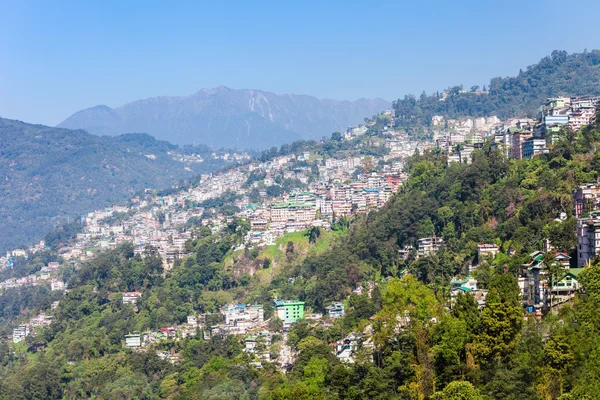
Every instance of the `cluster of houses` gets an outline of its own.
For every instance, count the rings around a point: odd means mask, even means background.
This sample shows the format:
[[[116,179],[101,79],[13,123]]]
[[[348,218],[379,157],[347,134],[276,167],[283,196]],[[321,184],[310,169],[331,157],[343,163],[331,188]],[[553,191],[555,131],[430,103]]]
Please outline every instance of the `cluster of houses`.
[[[27,323],[19,325],[19,326],[13,329],[12,342],[17,343],[24,341],[26,337],[36,333],[35,328],[42,326],[46,326],[52,323],[52,315],[46,315],[43,311],[36,316],[30,319]],[[52,307],[56,308],[58,302],[55,302]]]
[[[509,125],[497,129],[494,135],[494,144],[505,152],[506,156],[516,159],[527,159],[548,152],[548,145],[557,143],[560,139],[560,132],[563,127],[570,127],[575,133],[585,126],[595,122],[596,108],[600,102],[600,97],[585,96],[583,97],[561,97],[547,99],[543,106],[540,118],[536,120],[530,119],[513,119]]]
[[[186,245],[191,238],[192,229],[185,229],[190,220],[200,221],[216,232],[222,228],[227,218],[217,212],[213,216],[203,217],[206,211],[198,204],[218,197],[229,191],[236,193],[235,205],[241,210],[236,215],[251,221],[251,232],[246,236],[247,244],[254,245],[272,244],[276,238],[287,232],[304,229],[312,225],[328,228],[335,219],[381,207],[398,189],[407,177],[403,170],[402,157],[413,154],[420,144],[390,130],[387,138],[376,145],[389,148],[391,153],[381,158],[343,154],[338,158],[327,158],[308,152],[297,155],[280,156],[265,162],[254,162],[219,173],[202,175],[198,185],[168,194],[155,194],[152,190],[135,197],[127,204],[115,205],[89,213],[81,218],[82,230],[75,239],[58,249],[63,262],[75,265],[92,257],[99,252],[113,248],[124,242],[134,242],[136,254],[144,255],[149,247],[160,255],[167,268],[177,259],[187,256],[190,250]],[[124,338],[126,348],[141,349],[166,338],[179,338],[195,335],[200,327],[203,334],[247,335],[260,341],[267,324],[261,305],[231,305],[222,310],[223,321],[207,327],[206,316],[190,316],[186,324],[161,328],[156,331],[132,332]],[[304,314],[304,302],[280,300],[274,304],[275,314],[283,322],[285,329],[301,318],[326,322],[344,315],[343,303],[336,303],[327,308],[328,318],[322,320],[322,314]],[[47,283],[54,290],[66,291],[66,284],[59,278],[58,263],[50,263],[38,272],[27,277],[0,282],[0,289]],[[51,323],[51,317],[41,315],[14,329],[13,341],[20,341],[33,332],[36,325]],[[279,184],[275,181],[276,176],[294,180],[305,185],[275,197],[266,195],[266,188]],[[43,242],[28,249],[15,250],[0,258],[0,268],[11,268],[13,258],[21,256],[25,257],[46,247]],[[136,307],[142,292],[122,293],[122,302]],[[251,172],[264,172],[264,177],[260,181],[248,182]],[[260,202],[250,201],[250,193],[257,188],[260,196]],[[161,357],[174,361],[178,354],[162,352]],[[350,129],[348,135],[363,135],[362,129]],[[290,350],[284,348],[280,353],[291,356]]]
[[[186,228],[191,220],[200,221],[217,233],[228,218],[214,209],[209,213],[198,205],[232,191],[236,194],[237,216],[248,220],[251,228],[244,245],[254,246],[269,245],[286,232],[301,230],[314,225],[326,228],[341,217],[366,212],[383,206],[408,177],[403,171],[403,158],[436,145],[448,149],[449,161],[468,162],[472,151],[481,146],[486,138],[492,137],[495,146],[504,150],[509,158],[529,158],[547,151],[547,143],[555,143],[560,127],[569,125],[575,131],[594,121],[598,97],[548,99],[544,106],[541,120],[513,119],[503,122],[495,117],[457,119],[433,118],[434,141],[430,143],[416,142],[386,126],[386,138],[373,138],[371,144],[388,148],[389,153],[379,158],[345,154],[330,158],[308,152],[282,156],[263,162],[257,161],[216,174],[201,175],[199,185],[164,196],[149,191],[132,199],[128,205],[117,205],[90,213],[82,218],[83,230],[72,242],[59,249],[64,260],[76,263],[124,242],[134,242],[136,254],[143,254],[149,246],[160,255],[167,268],[176,260],[189,254],[188,242],[192,237],[192,230]],[[600,206],[600,185],[588,184],[573,192],[577,222],[577,263],[572,263],[568,254],[554,252],[553,260],[547,260],[542,252],[534,252],[518,278],[524,307],[532,312],[570,300],[579,288],[578,277],[584,266],[600,253]],[[272,333],[268,332],[262,305],[231,304],[220,310],[220,323],[207,324],[207,314],[188,316],[186,324],[164,327],[156,331],[132,332],[124,336],[125,348],[144,349],[162,340],[185,338],[201,332],[205,335],[244,335],[245,351],[256,356],[258,361],[269,361]],[[304,302],[293,300],[276,300],[273,313],[284,324],[284,331],[292,324],[305,318],[328,326],[333,319],[344,317],[344,303],[334,303],[325,308],[329,318],[323,319],[321,314],[305,314]],[[59,263],[50,263],[37,273],[26,277],[0,282],[0,289],[49,283],[52,290],[66,290],[58,275]],[[331,346],[339,360],[352,363],[357,349],[368,342],[368,335],[353,332]],[[471,293],[483,308],[488,294],[472,276],[451,280],[452,300],[460,293]],[[21,341],[33,332],[35,327],[49,324],[53,318],[42,313],[13,330],[13,342]],[[423,257],[439,251],[445,244],[441,237],[432,236],[418,239],[416,256]],[[45,245],[41,243],[26,250],[15,250],[0,258],[0,268],[11,268],[12,259],[43,249]],[[300,182],[302,186],[275,196],[268,196],[268,188],[281,185],[281,178]],[[478,244],[478,261],[493,259],[500,250],[497,244]],[[344,139],[367,135],[369,124],[348,128]],[[123,303],[136,307],[142,292],[122,293]],[[283,345],[279,355],[283,361],[293,358],[291,350]],[[161,357],[176,363],[179,354],[159,351]],[[548,263],[559,266],[557,276],[548,276]],[[247,157],[233,153],[226,156],[234,159]],[[382,114],[393,122],[392,112]],[[258,190],[259,202],[250,195]],[[262,177],[254,182],[249,179],[250,175]],[[400,251],[405,257],[412,247]],[[360,286],[354,293],[363,293]]]
[[[59,266],[57,262],[49,262],[47,266],[43,267],[41,271],[35,274],[19,279],[10,279],[0,283],[0,288],[11,288],[23,286],[36,286],[50,282],[50,287],[52,291],[66,291],[66,285],[57,276]],[[12,341],[16,343],[20,342],[28,336],[36,334],[35,328],[42,326],[46,326],[52,324],[52,316],[47,314],[43,310],[39,314],[33,317],[26,322],[13,329]],[[51,311],[57,308],[59,303],[58,301],[54,301],[51,305]]]
[[[46,266],[42,267],[39,272],[19,278],[10,278],[0,282],[0,289],[7,289],[16,288],[24,286],[37,286],[47,284],[49,283],[52,291],[65,291],[66,286],[59,276],[59,262],[49,262]]]
[[[561,252],[549,252],[553,255],[548,260],[542,251],[537,251],[530,254],[530,262],[523,265],[518,277],[518,284],[521,294],[521,300],[523,305],[528,312],[541,314],[542,309],[555,307],[571,299],[580,288],[578,278],[583,269],[571,267],[571,256]],[[456,278],[451,281],[451,299],[453,303],[459,293],[469,293],[473,295],[480,308],[484,308],[487,295],[487,290],[480,287],[476,279],[470,275],[464,278]]]
[[[501,150],[506,157],[517,159],[526,159],[548,152],[548,145],[557,143],[560,139],[562,127],[568,127],[575,132],[579,131],[585,126],[595,122],[597,108],[600,103],[600,97],[592,96],[579,96],[575,97],[559,97],[547,99],[543,105],[538,119],[524,118],[512,118],[501,122],[497,117],[465,118],[454,120],[438,116],[432,117],[432,127],[434,131],[434,140],[437,146],[446,150],[448,154],[448,162],[471,162],[471,153],[477,148],[481,148],[486,139],[492,138],[493,147]]]
[[[113,248],[124,242],[134,242],[137,254],[143,254],[147,246],[151,246],[161,257],[167,268],[190,252],[185,243],[192,237],[192,229],[187,229],[190,220],[201,221],[215,232],[221,229],[227,217],[212,209],[213,215],[198,205],[205,201],[217,198],[229,191],[236,194],[235,206],[240,210],[235,215],[250,220],[252,230],[245,239],[249,246],[273,244],[276,239],[287,232],[302,230],[312,226],[328,228],[335,219],[381,207],[398,189],[407,176],[403,171],[402,158],[412,154],[421,144],[390,130],[387,140],[373,138],[391,150],[382,158],[340,154],[340,158],[322,156],[308,152],[279,156],[264,162],[256,161],[215,174],[203,174],[196,186],[180,190],[168,195],[158,195],[151,191],[135,197],[126,205],[122,204],[91,212],[81,218],[83,230],[74,241],[60,248],[60,254],[66,261],[82,261],[103,250]],[[293,180],[303,185],[273,197],[267,195],[268,187],[281,186],[279,178]],[[250,176],[262,172],[263,179],[249,182]],[[257,189],[261,197],[257,200],[249,195]],[[237,154],[229,154],[233,159]]]
[[[230,304],[222,308],[217,315],[222,322],[215,324],[214,320],[215,314],[189,315],[186,323],[143,332],[135,331],[124,336],[124,342],[125,348],[137,351],[148,351],[155,344],[163,340],[178,340],[200,334],[206,339],[214,335],[226,336],[231,335],[236,335],[243,338],[245,352],[255,357],[255,366],[260,367],[262,361],[273,362],[270,349],[273,336],[283,332],[283,340],[276,353],[277,362],[283,368],[292,363],[295,355],[291,348],[285,344],[287,333],[291,325],[301,320],[307,320],[321,325],[326,328],[333,326],[333,320],[344,316],[344,304],[338,302],[326,307],[326,314],[328,318],[323,318],[322,314],[315,313],[305,314],[305,303],[297,300],[276,300],[273,305],[273,318],[280,320],[283,325],[283,331],[271,332],[268,327],[269,320],[265,320],[263,306],[258,304]],[[358,344],[347,342],[356,334],[351,334],[345,339],[347,343],[340,342],[337,349],[332,347],[332,351],[342,360],[348,362],[353,362],[353,352]],[[157,350],[161,357],[174,363],[178,361],[179,354]],[[128,299],[127,303],[134,305],[140,295],[136,293],[123,293],[123,299]],[[210,316],[213,323],[207,322]]]

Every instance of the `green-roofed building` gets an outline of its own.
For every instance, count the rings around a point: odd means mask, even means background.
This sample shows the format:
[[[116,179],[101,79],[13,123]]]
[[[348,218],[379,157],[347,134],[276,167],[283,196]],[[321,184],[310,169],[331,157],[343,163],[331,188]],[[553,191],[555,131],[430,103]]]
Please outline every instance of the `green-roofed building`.
[[[552,285],[552,293],[556,295],[562,295],[566,296],[574,293],[580,288],[579,277],[580,273],[585,269],[583,268],[571,268],[564,271],[564,275],[562,279]]]
[[[279,300],[275,302],[275,311],[280,320],[284,321],[284,324],[288,324],[296,322],[304,318],[304,302],[300,301],[295,301],[289,300],[285,301]]]

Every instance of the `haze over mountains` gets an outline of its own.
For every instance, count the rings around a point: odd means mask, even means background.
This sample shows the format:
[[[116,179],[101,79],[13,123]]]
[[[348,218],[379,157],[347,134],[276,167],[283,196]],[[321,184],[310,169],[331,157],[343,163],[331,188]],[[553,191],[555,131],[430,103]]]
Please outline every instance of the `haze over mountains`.
[[[267,148],[299,139],[320,138],[331,134],[389,107],[389,103],[383,100],[359,100],[355,102],[323,100],[308,96],[280,95],[254,90],[238,90],[220,87],[213,89],[205,89],[188,97],[160,97],[137,101],[115,109],[99,106],[77,112],[59,126],[86,129],[75,131],[0,119],[0,249],[18,246],[39,238],[69,216],[76,216],[111,203],[129,198],[133,191],[143,188],[163,188],[183,178],[220,167],[205,148],[210,163],[188,165],[191,170],[168,154],[179,151],[175,145],[152,138],[149,134],[169,142],[206,144],[214,147]],[[416,98],[408,96],[395,102],[397,129],[404,129],[410,134],[429,130],[432,114],[454,118],[465,116],[497,115],[504,117],[533,113],[546,97],[556,95],[585,94],[600,94],[600,50],[582,53],[555,52],[513,77],[492,79],[486,91],[467,92],[452,87],[447,97],[441,102],[438,94]],[[148,133],[98,137],[87,132],[103,135],[137,132]],[[155,159],[148,158],[149,153],[155,155]]]
[[[176,144],[205,144],[214,148],[222,147],[242,149],[262,149],[300,139],[318,139],[362,122],[365,117],[369,117],[390,107],[390,102],[382,99],[360,99],[354,102],[320,99],[311,96],[286,94],[280,95],[259,90],[235,89],[220,86],[213,89],[203,89],[190,96],[174,97],[162,96],[135,101],[116,108],[101,105],[77,112],[57,126],[72,129],[84,129],[91,133],[101,135],[114,135],[133,132],[144,132]]]

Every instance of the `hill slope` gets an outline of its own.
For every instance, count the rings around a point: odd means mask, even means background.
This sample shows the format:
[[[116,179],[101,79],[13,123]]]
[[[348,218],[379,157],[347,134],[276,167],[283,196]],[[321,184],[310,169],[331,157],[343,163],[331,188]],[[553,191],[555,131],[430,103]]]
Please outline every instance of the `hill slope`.
[[[440,115],[452,118],[464,116],[483,116],[496,115],[502,118],[521,116],[535,113],[546,98],[564,95],[600,95],[600,50],[594,50],[590,52],[569,54],[565,51],[555,51],[549,56],[545,57],[538,63],[528,67],[525,71],[521,70],[517,76],[504,78],[492,78],[486,91],[477,91],[467,92],[461,91],[462,87],[452,87],[447,92],[448,96],[444,99],[437,93],[431,96],[421,95],[418,99],[413,96],[407,96],[394,102],[394,106],[399,124],[406,126],[430,126],[432,115]]]
[[[222,166],[217,162],[189,165],[189,169],[182,163],[173,159],[167,152],[177,151],[177,146],[153,138],[145,134],[127,134],[115,138],[94,136],[84,131],[75,131],[25,123],[0,118],[0,251],[15,247],[43,237],[51,228],[65,221],[68,216],[76,217],[84,213],[128,198],[137,190],[148,187],[164,187],[184,178]]]
[[[361,122],[365,118],[390,107],[390,103],[380,99],[369,100],[361,99],[354,102],[330,100],[300,95],[278,95],[258,90],[236,90],[221,86],[213,89],[204,89],[190,96],[180,97],[157,97],[137,101],[112,109],[106,106],[98,106],[77,112],[57,126],[72,129],[84,129],[95,134],[120,134],[130,132],[146,132],[158,138],[179,144],[200,143],[215,147],[266,148],[299,139],[317,139]]]

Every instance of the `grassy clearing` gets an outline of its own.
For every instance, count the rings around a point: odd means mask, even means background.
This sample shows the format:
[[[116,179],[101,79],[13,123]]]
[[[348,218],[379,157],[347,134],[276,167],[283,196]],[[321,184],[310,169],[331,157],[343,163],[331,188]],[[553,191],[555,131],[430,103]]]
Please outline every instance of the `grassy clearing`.
[[[260,282],[268,282],[279,273],[281,268],[288,262],[285,254],[288,242],[294,243],[294,251],[298,259],[302,259],[310,254],[318,255],[328,250],[334,241],[342,237],[346,232],[322,230],[320,236],[314,244],[310,244],[305,231],[286,233],[282,237],[278,238],[275,244],[264,248],[261,252],[258,257],[262,259],[267,258],[271,260],[271,267],[257,272]]]

